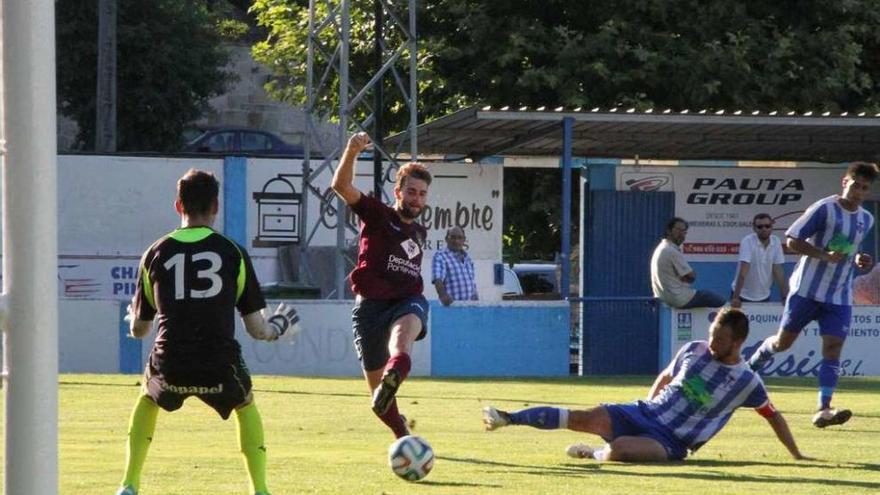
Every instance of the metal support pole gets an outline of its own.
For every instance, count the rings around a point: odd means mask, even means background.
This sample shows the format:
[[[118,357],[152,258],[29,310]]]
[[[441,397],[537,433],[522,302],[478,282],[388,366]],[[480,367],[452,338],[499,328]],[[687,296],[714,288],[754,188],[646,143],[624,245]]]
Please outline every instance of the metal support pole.
[[[383,184],[383,157],[380,151],[383,147],[384,93],[384,76],[376,84],[374,88],[374,130],[373,175],[374,180],[373,191],[376,198],[382,198]],[[375,27],[374,32],[374,67],[377,72],[381,71],[383,64],[383,39],[384,9],[380,0],[374,0]]]
[[[116,56],[117,38],[116,34],[117,18],[117,0],[98,0],[98,51],[97,74],[95,148],[97,152],[111,153],[117,151],[117,112],[116,108],[117,92],[116,77],[117,71]]]
[[[408,44],[410,53],[409,103],[410,107],[410,124],[409,128],[410,136],[410,154],[413,161],[418,160],[417,131],[418,122],[417,101],[418,90],[417,75],[418,60],[417,45],[416,12],[416,4],[415,0],[409,0],[409,27],[410,35]]]
[[[341,25],[341,40],[339,64],[339,139],[340,151],[344,149],[347,143],[348,133],[348,117],[349,77],[350,31],[350,0],[342,0]],[[336,204],[337,212],[337,238],[336,238],[338,253],[335,265],[336,299],[344,299],[346,282],[345,277],[345,267],[346,259],[345,252],[346,216],[347,206],[341,198],[337,198]]]
[[[561,259],[560,291],[563,299],[567,299],[569,295],[570,261],[571,241],[570,237],[571,221],[571,180],[572,158],[572,135],[574,119],[566,116],[562,121],[563,127],[562,185],[562,213],[561,232],[562,236]]]
[[[14,0],[2,2],[2,33],[4,104],[3,122],[5,143],[3,162],[3,287],[9,307],[8,330],[4,331],[5,415],[5,449],[4,494],[58,494],[58,354],[57,249],[55,21],[53,0],[33,0],[26,2]]]

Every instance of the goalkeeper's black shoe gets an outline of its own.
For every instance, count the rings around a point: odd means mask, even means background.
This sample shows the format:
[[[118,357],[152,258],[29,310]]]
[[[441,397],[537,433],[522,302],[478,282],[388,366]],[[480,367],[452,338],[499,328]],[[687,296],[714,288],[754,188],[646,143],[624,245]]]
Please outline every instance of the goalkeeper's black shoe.
[[[392,368],[384,373],[379,387],[375,390],[372,401],[372,409],[376,415],[381,415],[387,412],[396,395],[401,382],[401,378],[399,372]]]

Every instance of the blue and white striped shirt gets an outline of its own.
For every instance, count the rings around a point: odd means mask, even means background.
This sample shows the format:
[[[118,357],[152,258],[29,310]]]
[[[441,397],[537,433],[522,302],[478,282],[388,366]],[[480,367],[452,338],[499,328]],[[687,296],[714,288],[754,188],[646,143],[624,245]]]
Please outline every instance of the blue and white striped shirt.
[[[830,250],[846,252],[848,256],[838,263],[832,263],[808,256],[801,256],[790,280],[791,292],[812,300],[839,305],[852,305],[852,280],[855,274],[854,258],[863,239],[874,224],[874,217],[860,206],[854,213],[845,209],[838,202],[839,197],[835,195],[824,198],[812,204],[787,230],[786,236],[807,241],[820,250]]]
[[[458,301],[477,300],[478,296],[475,281],[475,267],[467,252],[461,250],[460,255],[446,248],[435,252],[432,262],[432,281],[441,280],[448,294],[454,300]]]
[[[644,402],[646,412],[651,415],[692,451],[699,448],[725,426],[735,409],[742,407],[760,408],[769,401],[762,379],[742,361],[735,365],[728,365],[712,358],[707,341],[693,341],[683,346],[667,370],[673,375],[673,379],[655,398]]]

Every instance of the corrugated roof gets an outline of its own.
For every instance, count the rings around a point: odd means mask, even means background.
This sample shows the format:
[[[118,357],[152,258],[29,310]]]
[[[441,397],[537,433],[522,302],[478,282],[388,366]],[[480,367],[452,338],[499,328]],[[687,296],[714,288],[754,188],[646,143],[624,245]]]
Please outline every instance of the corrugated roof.
[[[637,111],[633,109],[563,109],[494,108],[473,106],[418,126],[418,148],[420,154],[463,155],[477,159],[495,155],[556,156],[562,155],[562,120],[569,116],[573,121],[572,153],[576,156],[585,157],[677,159],[681,160],[702,159],[817,161],[833,163],[859,160],[876,161],[880,155],[880,115],[819,112],[790,112],[657,110]],[[386,144],[397,145],[407,140],[406,135],[398,134],[387,139]]]

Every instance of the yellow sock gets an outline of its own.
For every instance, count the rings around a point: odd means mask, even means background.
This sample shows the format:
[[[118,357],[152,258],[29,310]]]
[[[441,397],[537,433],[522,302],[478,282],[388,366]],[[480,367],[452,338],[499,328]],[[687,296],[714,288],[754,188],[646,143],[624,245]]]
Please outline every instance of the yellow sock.
[[[252,493],[268,493],[266,478],[266,469],[267,461],[263,427],[260,414],[254,402],[236,411],[240,450],[243,454],[250,479]]]
[[[139,486],[142,470],[152,439],[155,429],[159,407],[148,396],[140,396],[131,416],[128,433],[126,468],[122,486],[132,486],[137,490]]]

